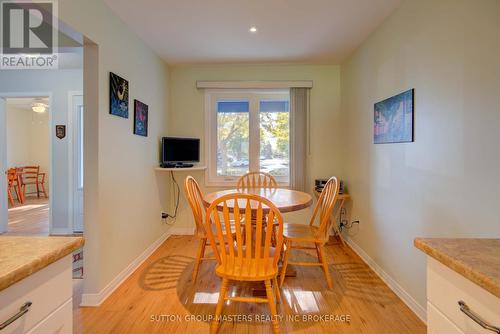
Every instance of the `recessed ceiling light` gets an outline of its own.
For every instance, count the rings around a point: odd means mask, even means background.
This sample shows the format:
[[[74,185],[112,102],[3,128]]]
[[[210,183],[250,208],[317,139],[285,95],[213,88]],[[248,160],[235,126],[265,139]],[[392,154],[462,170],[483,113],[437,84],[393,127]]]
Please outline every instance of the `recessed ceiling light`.
[[[251,28],[250,26],[249,32],[254,33],[258,32],[257,31],[257,27],[253,26]]]

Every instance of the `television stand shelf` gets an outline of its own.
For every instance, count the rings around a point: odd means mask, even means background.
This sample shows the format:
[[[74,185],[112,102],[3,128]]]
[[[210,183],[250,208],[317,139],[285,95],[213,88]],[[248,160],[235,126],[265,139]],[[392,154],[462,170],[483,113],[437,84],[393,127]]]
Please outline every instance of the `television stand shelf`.
[[[168,168],[156,167],[155,170],[158,171],[164,172],[177,171],[194,171],[205,170],[206,168],[206,166],[192,166],[194,167],[180,168]]]

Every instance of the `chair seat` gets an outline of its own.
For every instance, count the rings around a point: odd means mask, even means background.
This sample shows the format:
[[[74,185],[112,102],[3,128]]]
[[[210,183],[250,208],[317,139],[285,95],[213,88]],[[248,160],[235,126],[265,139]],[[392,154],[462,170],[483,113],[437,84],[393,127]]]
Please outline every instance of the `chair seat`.
[[[296,241],[315,242],[315,243],[320,242],[327,242],[326,237],[322,237],[318,235],[318,227],[302,224],[285,223],[284,225],[283,234],[285,238],[292,241]]]
[[[267,266],[260,263],[257,267],[257,261],[263,261],[256,259],[239,258],[230,260],[226,263],[221,264],[216,266],[216,274],[219,276],[234,280],[243,281],[260,281],[275,278],[278,273],[278,267],[273,264],[273,259],[272,257],[267,260],[269,261]],[[275,250],[274,248],[270,248],[271,254],[274,254]],[[261,270],[257,271],[258,266]]]

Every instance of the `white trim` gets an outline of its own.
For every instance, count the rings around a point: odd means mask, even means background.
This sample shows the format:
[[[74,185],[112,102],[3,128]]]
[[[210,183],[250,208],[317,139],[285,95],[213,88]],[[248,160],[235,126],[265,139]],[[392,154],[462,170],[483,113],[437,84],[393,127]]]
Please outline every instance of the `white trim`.
[[[49,223],[49,234],[52,234],[53,226],[53,198],[52,193],[54,189],[53,184],[53,153],[54,137],[52,129],[55,128],[53,113],[53,92],[1,92],[0,97],[5,99],[10,98],[39,97],[48,97],[49,101],[49,111],[48,109],[49,117],[49,158]]]
[[[72,231],[69,233],[74,233],[74,207],[75,195],[74,184],[75,180],[74,165],[74,161],[75,159],[73,154],[74,148],[74,119],[73,100],[75,96],[83,96],[83,91],[68,91],[68,109],[67,122],[66,137],[68,141],[68,178],[69,176],[68,183],[69,198],[68,203],[68,219],[69,225],[68,229]]]
[[[393,278],[382,269],[366,252],[349,237],[344,237],[344,239],[354,252],[371,268],[392,291],[415,313],[426,325],[427,322],[427,314],[426,307],[421,305]]]
[[[0,234],[4,233],[8,231],[8,199],[7,192],[3,190],[7,188],[7,180],[3,175],[4,171],[8,168],[7,163],[7,128],[6,124],[7,114],[7,107],[6,100],[2,97],[0,97],[0,164],[0,189],[3,191],[0,191]]]
[[[298,81],[197,81],[195,86],[199,89],[277,89],[300,88],[313,88],[313,81],[307,80],[300,80]]]
[[[132,274],[140,267],[142,263],[146,260],[172,235],[194,235],[194,227],[172,227],[145,250],[123,270],[103,289],[99,293],[91,294],[93,293],[86,294],[82,294],[82,299],[80,305],[82,307],[98,307]]]

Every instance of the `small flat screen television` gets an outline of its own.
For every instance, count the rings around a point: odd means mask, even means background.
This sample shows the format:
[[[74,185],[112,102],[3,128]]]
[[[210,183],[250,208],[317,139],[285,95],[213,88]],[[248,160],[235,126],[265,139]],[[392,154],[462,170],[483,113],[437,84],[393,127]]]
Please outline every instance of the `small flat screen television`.
[[[190,138],[162,137],[162,166],[171,166],[175,165],[180,166],[191,163],[200,161],[200,139]]]

